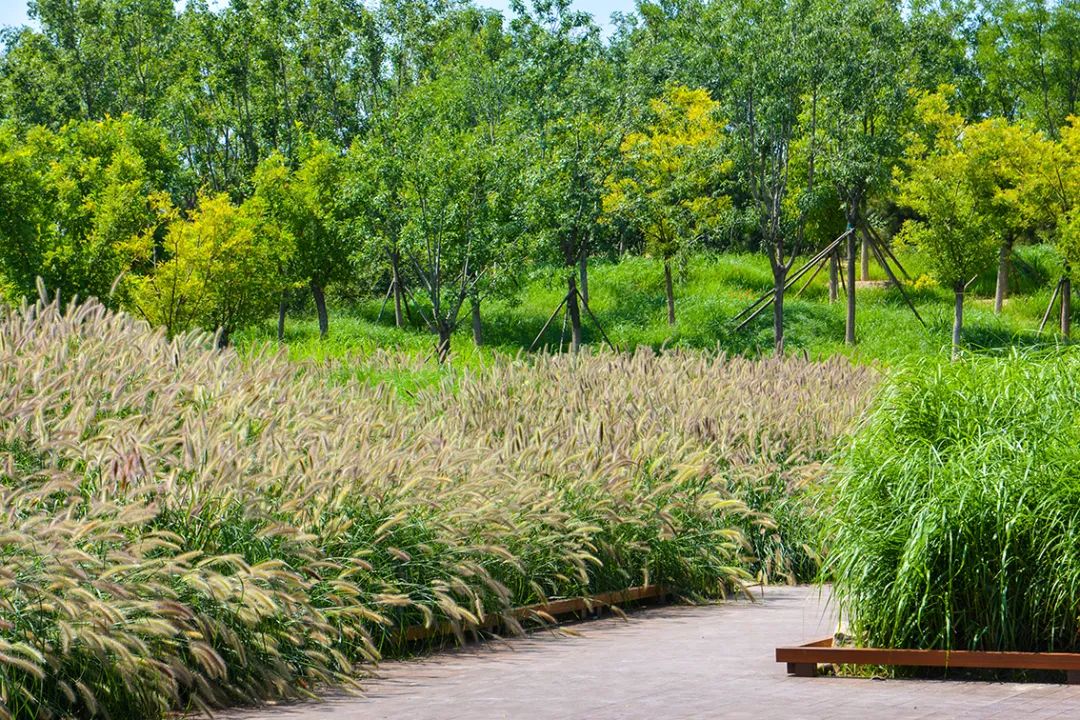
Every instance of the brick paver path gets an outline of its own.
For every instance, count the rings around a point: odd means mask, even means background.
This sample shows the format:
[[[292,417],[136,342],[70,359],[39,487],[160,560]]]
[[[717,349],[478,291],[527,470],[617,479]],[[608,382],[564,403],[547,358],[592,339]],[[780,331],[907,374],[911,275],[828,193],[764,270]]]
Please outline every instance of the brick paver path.
[[[770,588],[762,602],[700,607],[667,607],[635,612],[628,621],[608,619],[573,626],[578,636],[558,636],[548,633],[445,652],[418,661],[385,663],[378,678],[365,683],[367,697],[330,696],[325,701],[224,714],[228,720],[398,720],[578,719],[587,720],[637,720],[707,718],[765,720],[770,718],[840,720],[979,718],[1080,718],[1080,686],[915,680],[878,680],[823,677],[806,680],[787,676],[783,666],[774,662],[774,647],[829,635],[835,622],[818,590],[809,588]]]

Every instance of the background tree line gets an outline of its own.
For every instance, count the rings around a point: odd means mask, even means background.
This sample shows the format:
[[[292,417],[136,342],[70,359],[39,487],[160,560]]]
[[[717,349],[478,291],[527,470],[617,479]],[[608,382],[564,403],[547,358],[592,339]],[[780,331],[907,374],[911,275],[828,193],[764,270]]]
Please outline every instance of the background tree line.
[[[562,266],[573,348],[580,346],[590,257],[642,252],[662,259],[669,322],[675,322],[679,267],[695,248],[763,251],[771,261],[776,349],[783,348],[783,299],[798,258],[823,253],[835,297],[846,276],[848,341],[854,342],[856,258],[867,262],[897,241],[915,245],[933,258],[942,283],[956,290],[958,343],[965,283],[981,265],[998,259],[1000,309],[1013,245],[1038,239],[1055,241],[1072,267],[1080,224],[1073,198],[1080,189],[1080,135],[1072,121],[1080,94],[1080,3],[773,0],[670,0],[638,3],[606,39],[592,19],[561,0],[515,2],[509,17],[465,3],[427,0],[233,0],[217,8],[191,0],[178,12],[171,0],[31,0],[37,27],[6,29],[0,62],[0,275],[7,298],[31,295],[40,276],[48,288],[131,309],[174,333],[196,325],[228,333],[277,311],[280,334],[298,294],[311,293],[323,334],[330,332],[327,299],[384,293],[399,326],[412,318],[432,331],[440,358],[467,317],[480,344],[484,301],[512,297],[528,267]]]

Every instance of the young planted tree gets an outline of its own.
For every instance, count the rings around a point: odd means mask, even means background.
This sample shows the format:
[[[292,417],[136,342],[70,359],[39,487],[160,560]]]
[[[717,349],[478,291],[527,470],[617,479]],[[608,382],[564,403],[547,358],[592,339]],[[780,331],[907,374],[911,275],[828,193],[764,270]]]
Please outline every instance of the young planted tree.
[[[299,164],[295,170],[290,170],[283,155],[275,154],[261,163],[254,176],[255,197],[262,199],[271,214],[293,239],[294,251],[290,253],[290,266],[284,270],[286,275],[310,288],[315,303],[321,337],[325,337],[329,330],[325,291],[328,284],[346,279],[349,275],[349,258],[351,239],[341,216],[340,190],[344,173],[341,153],[330,143],[308,136],[301,149]],[[281,303],[279,325],[283,323],[285,305]]]
[[[1008,282],[1014,246],[1026,238],[1032,238],[1045,216],[1037,195],[1038,166],[1045,154],[1046,141],[1037,133],[1023,126],[1009,123],[999,118],[994,118],[971,125],[964,131],[964,147],[978,173],[977,182],[982,186],[981,194],[988,198],[987,214],[1002,242],[998,250],[998,265],[995,291],[994,312],[1000,315],[1008,290]]]
[[[1042,172],[1049,148],[1048,141],[1040,134],[1024,126],[993,118],[966,124],[961,116],[950,111],[947,97],[953,89],[945,85],[934,93],[921,93],[915,103],[916,130],[911,133],[906,153],[909,157],[924,156],[944,148],[960,149],[970,160],[971,181],[982,203],[982,212],[1002,242],[999,248],[994,310],[1000,315],[1007,292],[1011,257],[1015,243],[1034,236],[1036,229],[1052,220],[1048,212]]]
[[[269,314],[279,298],[282,287],[280,268],[288,263],[292,248],[291,237],[273,221],[263,200],[256,198],[236,207],[225,194],[200,196],[198,207],[186,219],[173,209],[166,218],[166,230],[161,248],[162,257],[149,274],[140,278],[132,293],[132,307],[152,324],[162,326],[170,336],[195,327],[218,332],[218,346],[225,346],[234,331]]]
[[[449,356],[452,335],[458,327],[463,306],[489,274],[494,274],[509,258],[502,251],[514,241],[499,230],[505,204],[501,198],[509,179],[503,174],[501,133],[492,138],[486,126],[474,124],[461,103],[464,87],[449,77],[419,86],[402,99],[392,126],[383,128],[381,136],[394,145],[411,149],[398,158],[400,175],[395,184],[394,206],[399,209],[400,229],[396,247],[418,280],[410,290],[414,308],[437,338],[436,355],[441,363]]]
[[[596,236],[602,213],[603,181],[618,150],[620,137],[616,123],[609,122],[614,104],[612,69],[604,56],[598,30],[589,16],[571,9],[569,0],[535,1],[531,14],[523,5],[516,5],[518,16],[512,21],[512,57],[517,70],[515,119],[521,133],[525,167],[524,217],[540,258],[561,264],[565,269],[567,292],[564,298],[571,332],[571,350],[577,353],[582,343],[582,317],[579,299],[584,296],[578,280],[585,277],[585,262],[592,238]]]
[[[899,235],[900,241],[912,245],[931,259],[934,276],[941,284],[954,290],[955,310],[952,337],[952,356],[959,357],[962,335],[964,298],[967,284],[992,263],[1001,243],[1001,230],[992,217],[991,206],[992,200],[980,175],[983,169],[975,155],[967,153],[960,135],[952,142],[942,142],[930,152],[911,161],[907,172],[900,184],[900,202],[913,210],[919,218],[906,221]]]
[[[736,79],[728,89],[737,169],[749,190],[749,205],[757,222],[761,246],[768,256],[774,280],[772,296],[775,351],[781,355],[784,345],[784,296],[790,271],[799,253],[806,213],[790,196],[793,144],[801,137],[808,137],[804,159],[807,164],[808,191],[812,191],[816,156],[817,108],[813,74],[807,72],[803,61],[814,54],[813,39],[808,32],[812,9],[807,3],[784,0],[746,0],[730,13],[728,33],[731,53],[737,63]],[[804,105],[810,105],[811,112],[807,117],[803,112]]]
[[[341,193],[348,233],[355,240],[350,250],[356,268],[368,267],[374,269],[375,279],[383,277],[388,268],[390,278],[387,293],[392,295],[395,327],[403,327],[408,310],[401,233],[405,220],[402,204],[402,171],[407,149],[397,143],[392,131],[398,123],[394,115],[389,115],[363,136],[354,140],[345,158],[346,165]]]
[[[531,237],[526,233],[520,208],[523,204],[522,168],[525,158],[517,127],[510,118],[515,92],[510,55],[511,37],[504,31],[502,17],[496,13],[468,8],[455,17],[458,28],[435,47],[435,60],[441,69],[440,82],[448,88],[447,99],[456,124],[469,131],[475,144],[478,191],[484,194],[478,205],[470,265],[472,276],[468,299],[474,345],[483,345],[482,303],[495,296],[511,301],[516,296],[523,270],[532,253]]]
[[[1071,268],[1080,266],[1080,119],[1073,118],[1060,130],[1060,141],[1045,144],[1036,182],[1036,194],[1047,219],[1046,225],[1051,229],[1053,240],[1064,261],[1063,273],[1043,320],[1044,326],[1057,296],[1061,296],[1061,332],[1068,338],[1071,327]]]
[[[719,114],[719,105],[705,90],[673,85],[662,96],[651,101],[649,119],[644,129],[627,135],[620,146],[621,164],[616,173],[606,183],[607,193],[602,200],[605,214],[623,216],[645,235],[647,251],[661,258],[664,269],[668,324],[675,325],[675,303],[672,274],[672,260],[686,251],[700,233],[717,224],[721,215],[730,205],[730,199],[717,191],[720,178],[730,169],[731,163],[723,158],[724,123]]]
[[[851,0],[845,3],[817,2],[814,16],[815,52],[826,59],[820,83],[818,126],[822,132],[818,166],[822,179],[832,184],[844,205],[848,227],[846,260],[847,270],[847,313],[845,327],[845,340],[849,345],[856,342],[855,324],[857,232],[866,225],[865,206],[872,195],[889,192],[893,168],[901,152],[901,120],[909,108],[906,71],[911,64],[906,56],[909,49],[904,43],[905,27],[900,3],[893,0]]]

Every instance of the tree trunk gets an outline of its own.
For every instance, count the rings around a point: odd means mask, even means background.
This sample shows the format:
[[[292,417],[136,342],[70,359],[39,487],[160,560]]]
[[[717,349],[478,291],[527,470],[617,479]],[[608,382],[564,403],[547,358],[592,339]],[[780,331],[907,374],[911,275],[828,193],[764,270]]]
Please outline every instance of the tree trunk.
[[[482,303],[478,297],[472,297],[471,302],[472,330],[473,334],[474,344],[478,347],[483,344],[483,340],[481,316],[480,308]]]
[[[229,332],[223,327],[218,330],[215,338],[216,344],[216,348],[219,350],[223,350],[227,348],[229,344]]]
[[[847,310],[845,332],[845,344],[852,345],[856,344],[855,323],[855,311],[856,255],[856,236],[855,232],[849,232],[847,238],[847,285],[846,289],[847,299]]]
[[[582,330],[577,288],[574,273],[571,272],[568,277],[568,287],[567,304],[571,327],[571,349],[574,354],[578,353],[582,342]]]
[[[774,341],[775,353],[778,358],[784,355],[784,328],[783,324],[784,298],[787,270],[783,265],[774,265],[773,269],[774,281],[774,300],[773,304],[774,326]]]
[[[1061,289],[1061,313],[1060,322],[1061,332],[1064,338],[1068,339],[1070,337],[1071,325],[1071,279],[1067,277],[1063,279]]]
[[[451,347],[451,331],[448,326],[440,324],[438,331],[438,342],[436,348],[436,353],[437,359],[440,364],[444,364],[447,360],[449,356]]]
[[[861,243],[861,260],[860,277],[862,281],[869,281],[870,249],[868,239],[863,235]]]
[[[834,250],[829,257],[829,300],[830,304],[837,302],[839,290],[839,268],[838,253]]]
[[[996,283],[994,310],[995,314],[1001,314],[1003,307],[1003,303],[1008,291],[1008,275],[1010,267],[1010,262],[1012,246],[1011,241],[1003,243],[999,251],[999,260]]]
[[[279,311],[277,329],[277,338],[279,343],[284,342],[286,316],[287,310],[287,293],[283,291],[279,303]]]
[[[588,281],[588,261],[586,252],[583,249],[579,258],[579,264],[580,286],[581,295],[585,303],[588,304],[590,300]]]
[[[673,283],[671,265],[669,260],[665,260],[664,265],[665,283],[665,287],[667,303],[667,314],[668,324],[674,326],[676,321],[675,314],[675,303],[673,289]]]
[[[315,280],[311,280],[310,285],[317,310],[320,334],[320,338],[325,338],[328,333],[328,318],[324,290]]]
[[[952,359],[955,360],[959,358],[960,352],[963,318],[964,288],[963,282],[954,286],[955,298],[955,310],[952,337]]]
[[[402,310],[402,292],[399,269],[400,261],[400,254],[394,251],[391,255],[392,285],[394,301],[395,326],[399,328],[403,326],[404,320]]]

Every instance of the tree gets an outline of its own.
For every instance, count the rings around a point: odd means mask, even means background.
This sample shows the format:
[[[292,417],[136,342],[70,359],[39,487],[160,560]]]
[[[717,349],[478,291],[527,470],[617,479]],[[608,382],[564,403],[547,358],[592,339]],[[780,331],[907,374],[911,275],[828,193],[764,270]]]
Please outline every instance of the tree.
[[[1061,329],[1064,336],[1069,336],[1071,320],[1071,269],[1080,265],[1080,119],[1074,117],[1060,132],[1060,141],[1045,144],[1035,186],[1038,199],[1046,214],[1047,224],[1055,245],[1064,260],[1063,273],[1058,290],[1061,296]],[[1047,312],[1047,317],[1054,302],[1053,298]]]
[[[254,176],[255,196],[263,200],[268,210],[293,239],[294,247],[286,274],[310,287],[316,307],[321,337],[325,337],[329,330],[325,290],[330,283],[347,279],[350,273],[349,257],[352,243],[348,227],[342,217],[341,186],[344,181],[345,165],[342,155],[332,144],[307,135],[299,152],[299,163],[295,170],[290,170],[283,155],[276,153],[260,164]]]
[[[401,242],[401,234],[405,221],[402,199],[402,170],[405,157],[405,148],[397,144],[392,133],[397,119],[386,119],[363,136],[354,140],[346,157],[346,169],[341,190],[351,237],[366,239],[350,248],[350,253],[357,267],[389,268],[390,284],[388,290],[393,296],[395,326],[404,327],[407,300]]]
[[[1037,198],[1037,167],[1044,155],[1046,142],[1040,135],[1020,125],[1010,123],[1000,118],[993,118],[971,125],[964,132],[964,147],[977,173],[976,181],[981,196],[986,199],[986,215],[1001,243],[998,253],[998,266],[995,292],[994,311],[1000,315],[1008,290],[1008,278],[1013,250],[1016,243],[1028,237],[1033,237],[1043,218],[1042,208]]]
[[[986,182],[981,157],[968,150],[965,133],[953,128],[940,133],[933,148],[910,160],[907,172],[900,183],[900,202],[916,212],[919,218],[907,221],[900,233],[901,242],[914,246],[932,260],[933,273],[941,284],[954,290],[955,308],[952,342],[953,358],[957,357],[960,351],[965,291],[968,283],[991,263],[1002,241],[1002,226],[994,221],[993,212],[994,194]],[[921,150],[921,146],[914,143],[914,148]]]
[[[722,157],[723,121],[719,116],[719,104],[704,90],[672,85],[662,96],[650,102],[650,121],[642,131],[629,133],[620,146],[622,163],[617,173],[607,181],[603,205],[606,214],[624,216],[646,236],[647,250],[663,259],[669,325],[675,324],[675,307],[671,267],[673,259],[687,249],[692,240],[705,230],[717,224],[719,217],[730,205],[730,199],[717,193],[718,181],[730,168],[731,163]]]
[[[451,338],[460,321],[462,306],[483,280],[511,258],[505,254],[514,241],[499,231],[500,220],[506,207],[502,197],[505,179],[500,170],[499,142],[492,142],[483,126],[475,126],[456,112],[462,107],[455,102],[460,86],[450,82],[422,86],[409,95],[391,133],[392,142],[412,150],[402,158],[399,193],[395,200],[401,211],[399,249],[419,280],[413,291],[423,297],[424,304],[415,306],[430,330],[437,335],[436,354],[441,363],[449,357]]]
[[[0,205],[0,270],[10,290],[22,298],[34,295],[38,276],[48,288],[70,296],[95,297],[114,308],[125,300],[130,280],[128,273],[146,267],[154,251],[153,237],[146,233],[157,225],[156,208],[168,199],[165,193],[177,171],[176,159],[162,129],[151,124],[127,117],[100,122],[86,121],[69,123],[56,132],[37,126],[22,135],[10,125],[0,129]]]
[[[234,331],[269,314],[281,292],[282,282],[278,269],[287,263],[292,246],[290,236],[272,220],[264,201],[256,198],[237,207],[225,194],[200,195],[197,208],[186,219],[172,208],[163,219],[166,229],[161,248],[163,256],[155,265],[152,272],[140,279],[133,292],[132,306],[152,324],[163,326],[170,336],[197,327],[218,331],[218,346],[225,346]]]
[[[1048,211],[1042,171],[1049,147],[1045,138],[1027,127],[997,117],[969,124],[949,109],[949,99],[954,93],[952,86],[943,86],[935,93],[916,93],[915,122],[906,151],[907,157],[921,157],[947,149],[962,151],[970,163],[969,180],[981,206],[981,212],[1001,240],[995,295],[995,312],[1000,314],[1007,291],[1010,260],[1015,243],[1027,237],[1033,237],[1037,229],[1053,219]]]
[[[406,82],[402,94],[389,102],[368,133],[354,142],[348,154],[343,194],[353,238],[366,238],[355,246],[359,266],[389,271],[396,325],[403,325],[402,311],[413,307],[432,331],[441,336],[440,358],[449,350],[449,338],[458,324],[458,293],[463,290],[471,307],[474,342],[482,344],[481,301],[493,295],[512,296],[527,258],[528,239],[520,229],[520,144],[508,115],[514,95],[505,57],[510,44],[497,14],[468,7],[450,18],[453,28],[432,50],[439,72],[435,77]],[[421,299],[421,306],[407,301]]]
[[[619,124],[609,121],[615,114],[611,68],[603,54],[598,31],[588,15],[571,10],[569,0],[536,1],[530,14],[521,3],[514,3],[517,16],[512,22],[513,58],[517,72],[515,85],[519,93],[515,109],[515,121],[521,132],[526,167],[524,217],[541,259],[561,264],[566,271],[567,293],[565,297],[570,324],[572,352],[579,352],[582,341],[579,277],[584,279],[586,258],[601,221],[603,182],[617,153],[620,140]]]
[[[800,194],[813,194],[817,153],[818,94],[815,73],[806,71],[817,47],[807,31],[812,19],[808,3],[779,0],[747,0],[731,10],[726,32],[737,74],[728,91],[737,173],[748,189],[746,204],[750,215],[755,219],[760,243],[769,257],[774,283],[772,296],[775,351],[781,355],[784,347],[784,294],[789,273],[799,253],[809,204]],[[805,190],[791,186],[794,143],[802,136],[808,139],[803,157],[807,167]]]
[[[1080,3],[1075,0],[1052,2],[1045,0],[994,0],[985,3],[976,30],[973,53],[984,81],[989,111],[1008,120],[1027,120],[1051,137],[1056,138],[1067,117],[1076,113],[1080,99]]]
[[[5,115],[27,123],[42,124],[56,128],[71,120],[102,120],[128,113],[147,120],[154,119],[176,75],[175,53],[177,46],[175,10],[171,0],[31,0],[28,5],[30,17],[36,20],[41,30],[25,28],[12,35],[7,53],[0,57],[0,105]]]
[[[844,341],[855,345],[855,274],[857,233],[866,231],[865,207],[872,195],[887,193],[891,188],[892,170],[902,151],[901,121],[909,108],[909,78],[905,71],[912,64],[906,54],[911,49],[903,43],[905,26],[900,4],[894,0],[853,0],[843,3],[819,3],[814,18],[815,33],[821,37],[813,50],[818,56],[827,58],[821,79],[818,116],[821,138],[818,166],[822,179],[832,184],[844,205],[849,232],[847,239],[847,313]]]

